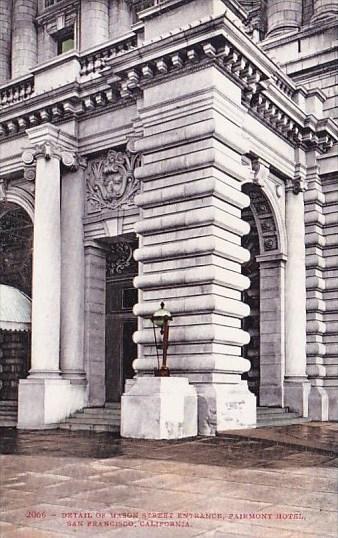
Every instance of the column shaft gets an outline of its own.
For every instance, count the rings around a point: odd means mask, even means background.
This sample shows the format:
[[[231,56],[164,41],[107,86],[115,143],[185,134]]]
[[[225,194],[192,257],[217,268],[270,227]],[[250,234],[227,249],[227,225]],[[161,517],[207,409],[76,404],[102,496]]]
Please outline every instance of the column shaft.
[[[278,35],[284,33],[297,29],[301,26],[302,18],[302,0],[268,0],[267,5],[267,23],[268,27],[267,30],[268,36]]]
[[[11,43],[11,25],[12,5],[9,0],[0,0],[0,85],[6,81],[10,78],[10,65]]]
[[[60,251],[60,164],[59,159],[53,157],[49,160],[39,156],[37,159],[36,178],[34,228],[33,276],[32,329],[32,365],[29,376],[45,377],[59,375],[60,319],[60,292],[61,274]]]
[[[84,376],[83,352],[84,342],[84,257],[83,234],[83,212],[85,191],[84,184],[83,169],[79,168],[76,172],[66,172],[62,179],[61,222],[61,235],[62,239],[61,252],[61,270],[62,274],[61,295],[61,367],[64,378],[80,378]]]
[[[38,0],[14,0],[13,7],[12,51],[12,79],[24,74],[37,63],[37,33],[35,25],[35,19],[37,12]]]
[[[285,373],[286,377],[298,377],[305,378],[306,374],[306,277],[305,252],[304,200],[303,193],[294,194],[293,189],[288,189],[286,195],[286,222],[288,246],[288,258],[286,266],[286,364]]]
[[[109,28],[110,38],[117,38],[130,31],[132,23],[132,15],[131,4],[128,4],[126,0],[110,0],[109,9]]]
[[[84,50],[107,41],[109,38],[109,4],[108,0],[86,0],[85,2],[81,2],[81,49]]]
[[[325,18],[331,15],[334,15],[338,13],[338,5],[336,0],[314,0],[312,21],[320,20]]]

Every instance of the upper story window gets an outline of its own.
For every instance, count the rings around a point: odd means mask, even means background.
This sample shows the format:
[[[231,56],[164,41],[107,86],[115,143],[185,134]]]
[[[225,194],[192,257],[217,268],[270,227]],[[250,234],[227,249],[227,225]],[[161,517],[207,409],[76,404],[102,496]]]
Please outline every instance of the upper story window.
[[[67,52],[74,49],[75,45],[74,26],[73,26],[69,28],[68,28],[63,31],[58,33],[55,35],[55,39],[57,44],[57,55],[59,55]]]

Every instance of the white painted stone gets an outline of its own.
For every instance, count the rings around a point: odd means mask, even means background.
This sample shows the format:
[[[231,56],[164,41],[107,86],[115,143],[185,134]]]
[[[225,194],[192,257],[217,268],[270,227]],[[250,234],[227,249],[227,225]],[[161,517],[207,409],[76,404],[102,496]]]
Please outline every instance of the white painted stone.
[[[199,431],[200,435],[215,435],[215,433],[228,430],[255,427],[256,423],[256,397],[248,390],[247,383],[243,381],[236,384],[225,383],[215,384],[195,384],[198,395],[198,409]]]
[[[69,380],[57,379],[28,378],[20,380],[19,387],[18,412],[18,429],[46,429],[55,427],[61,421],[77,410],[85,406],[85,387],[82,385],[74,385]]]
[[[159,439],[178,439],[186,437],[192,437],[197,435],[197,399],[195,387],[190,386],[187,378],[170,377],[166,378],[156,377],[139,377],[133,385],[122,395],[121,406],[121,436],[132,438]]]

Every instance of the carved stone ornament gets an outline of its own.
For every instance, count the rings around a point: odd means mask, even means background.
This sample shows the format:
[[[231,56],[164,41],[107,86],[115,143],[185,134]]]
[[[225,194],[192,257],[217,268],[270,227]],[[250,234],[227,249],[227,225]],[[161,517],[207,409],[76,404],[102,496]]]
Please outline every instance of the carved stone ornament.
[[[250,208],[255,219],[257,228],[259,234],[260,250],[261,255],[265,252],[274,251],[279,249],[279,243],[278,230],[277,226],[271,205],[268,199],[261,188],[256,184],[246,184],[244,191],[250,198]]]
[[[261,159],[257,158],[258,159],[253,160],[252,164],[253,176],[253,182],[261,186],[265,185],[268,178],[269,177],[270,169],[269,165]]]
[[[140,154],[132,154],[128,151],[124,152],[112,150],[109,150],[105,157],[96,159],[89,162],[86,174],[88,209],[89,212],[105,209],[116,209],[125,206],[131,206],[134,202],[134,198],[139,190],[139,182],[134,176],[134,171],[136,167],[140,165]]]
[[[292,182],[292,190],[294,194],[300,194],[298,193],[303,192],[306,190],[307,186],[305,179],[300,176],[296,177],[295,177]]]
[[[107,254],[106,273],[108,277],[121,274],[129,270],[133,270],[137,264],[136,263],[133,257],[133,246],[129,243],[124,241],[115,243],[111,246],[109,253]]]

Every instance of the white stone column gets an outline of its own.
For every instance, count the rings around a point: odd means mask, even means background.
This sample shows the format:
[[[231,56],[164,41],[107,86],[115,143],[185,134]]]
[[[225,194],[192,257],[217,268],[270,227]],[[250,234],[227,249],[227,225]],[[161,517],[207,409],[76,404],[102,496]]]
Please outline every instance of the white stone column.
[[[121,36],[126,33],[131,31],[131,26],[133,22],[132,17],[132,4],[124,0],[110,0],[109,7],[109,30],[110,38],[117,38]]]
[[[60,161],[65,167],[74,165],[74,154],[69,150],[70,138],[52,125],[45,124],[26,131],[33,147],[24,151],[23,162],[30,168],[24,173],[27,179],[34,180],[34,165],[36,165],[35,174],[35,195],[32,306],[32,342],[31,367],[28,378],[20,381],[19,386],[18,415],[18,428],[27,429],[43,429],[52,427],[76,410],[84,406],[85,402],[83,387],[73,387],[70,380],[61,378],[60,363],[61,261],[61,221],[60,212],[61,192]]]
[[[84,168],[80,164],[74,172],[68,171],[62,176],[61,223],[61,232],[62,242],[61,251],[62,255],[61,270],[62,277],[61,292],[61,369],[64,378],[79,382],[85,381],[84,364],[84,268],[83,219],[85,195]]]
[[[51,153],[51,157],[47,158],[47,146],[42,146],[36,155],[36,166],[34,230],[33,280],[32,285],[32,354],[30,376],[45,377],[56,377],[60,376],[59,361],[60,331],[60,301],[61,279],[61,248],[60,225],[60,154]]]
[[[109,9],[108,0],[87,0],[81,3],[81,50],[84,50],[107,41],[109,38]]]
[[[37,16],[38,0],[30,0],[28,3],[27,0],[14,0],[13,4],[12,27],[12,78],[15,78],[28,72],[37,62],[37,32],[35,22],[35,17]]]
[[[313,14],[311,22],[322,22],[326,20],[331,17],[332,18],[338,15],[338,6],[336,0],[314,0],[313,7]]]
[[[289,183],[286,190],[286,220],[288,255],[286,267],[286,279],[285,288],[286,292],[285,303],[286,312],[285,317],[286,345],[285,370],[285,404],[292,410],[299,412],[304,416],[308,416],[308,401],[309,385],[306,374],[306,280],[305,247],[304,200],[303,193],[305,189],[304,181],[298,178]]]
[[[296,29],[300,28],[302,19],[302,0],[267,0],[267,36],[273,36],[289,32]]]
[[[10,78],[10,72],[11,40],[12,18],[12,3],[7,0],[0,0],[0,85],[6,81]]]

